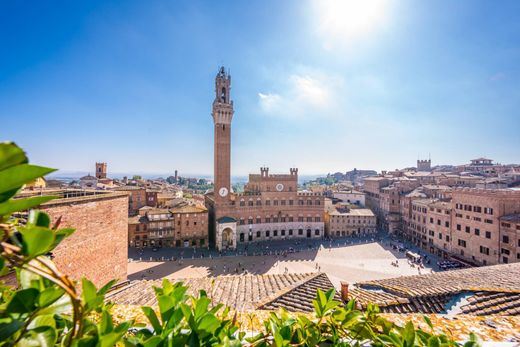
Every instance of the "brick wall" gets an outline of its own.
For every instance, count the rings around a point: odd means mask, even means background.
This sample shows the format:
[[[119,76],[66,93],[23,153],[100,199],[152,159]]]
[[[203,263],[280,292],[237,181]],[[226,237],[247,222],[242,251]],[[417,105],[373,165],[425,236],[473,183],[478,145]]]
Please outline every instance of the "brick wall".
[[[48,213],[52,217],[53,223],[60,215],[62,219],[60,227],[74,227],[77,231],[61,243],[54,251],[55,261],[59,269],[78,281],[82,277],[86,277],[93,281],[98,287],[112,279],[125,280],[127,273],[127,265],[128,251],[127,247],[128,227],[128,197],[124,194],[112,193],[76,199],[61,199],[42,205],[41,209]]]

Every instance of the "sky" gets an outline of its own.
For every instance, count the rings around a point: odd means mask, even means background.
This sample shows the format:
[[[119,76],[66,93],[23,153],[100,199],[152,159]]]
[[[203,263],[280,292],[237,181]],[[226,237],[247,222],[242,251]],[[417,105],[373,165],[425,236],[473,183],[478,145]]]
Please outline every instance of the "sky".
[[[213,171],[213,127],[210,108],[214,97],[214,78],[221,64],[231,71],[232,81],[231,97],[235,107],[232,129],[232,175],[245,175],[267,165],[271,172],[287,173],[290,167],[299,167],[299,174],[319,174],[356,169],[384,170],[414,166],[417,159],[431,156],[432,164],[462,164],[482,155],[503,163],[520,163],[520,1],[438,0],[373,0],[154,1],[15,1],[0,1],[0,141],[13,140],[26,150],[32,162],[62,170],[93,173],[95,161],[108,162],[108,173],[172,173],[176,168],[181,175],[211,175]]]

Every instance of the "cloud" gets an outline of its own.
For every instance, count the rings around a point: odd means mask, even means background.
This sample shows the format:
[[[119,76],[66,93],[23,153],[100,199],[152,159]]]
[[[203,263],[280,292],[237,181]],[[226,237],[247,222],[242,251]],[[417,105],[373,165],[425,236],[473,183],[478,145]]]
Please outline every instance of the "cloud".
[[[281,99],[280,95],[276,94],[270,94],[258,93],[260,105],[263,111],[268,113],[273,111],[279,108],[279,105],[281,101]]]
[[[291,118],[318,117],[329,117],[334,115],[339,105],[338,101],[342,92],[342,79],[315,72],[308,72],[306,73],[297,73],[289,75],[277,83],[276,88],[284,92],[259,92],[258,94],[260,107],[264,113],[275,116],[279,116]]]

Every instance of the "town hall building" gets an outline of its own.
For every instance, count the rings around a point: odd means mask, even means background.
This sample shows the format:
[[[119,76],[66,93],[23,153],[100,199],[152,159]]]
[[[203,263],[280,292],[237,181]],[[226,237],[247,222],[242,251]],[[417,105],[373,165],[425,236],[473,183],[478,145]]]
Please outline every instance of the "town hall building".
[[[222,66],[216,76],[215,87],[216,96],[213,103],[212,114],[214,125],[214,190],[206,195],[206,203],[209,213],[210,240],[218,250],[235,249],[237,244],[257,241],[283,239],[302,238],[321,238],[324,234],[324,198],[321,193],[297,192],[298,168],[291,168],[288,174],[270,174],[268,168],[264,167],[260,169],[260,174],[250,174],[243,193],[233,193],[231,186],[231,125],[234,112],[233,102],[230,98],[231,84],[231,77]]]

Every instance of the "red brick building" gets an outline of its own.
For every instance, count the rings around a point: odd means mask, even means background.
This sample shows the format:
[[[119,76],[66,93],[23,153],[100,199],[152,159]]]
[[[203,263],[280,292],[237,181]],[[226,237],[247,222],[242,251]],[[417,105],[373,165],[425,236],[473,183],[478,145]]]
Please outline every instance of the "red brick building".
[[[235,248],[237,243],[263,240],[293,238],[309,238],[322,237],[324,233],[324,198],[321,193],[303,192],[297,192],[298,169],[291,168],[289,174],[279,175],[269,174],[268,168],[261,168],[260,174],[251,174],[244,193],[236,194],[231,191],[231,124],[234,112],[233,103],[230,98],[231,77],[222,67],[216,76],[215,85],[215,96],[212,113],[214,124],[214,192],[206,194],[206,202],[210,215],[210,236],[217,249]]]

